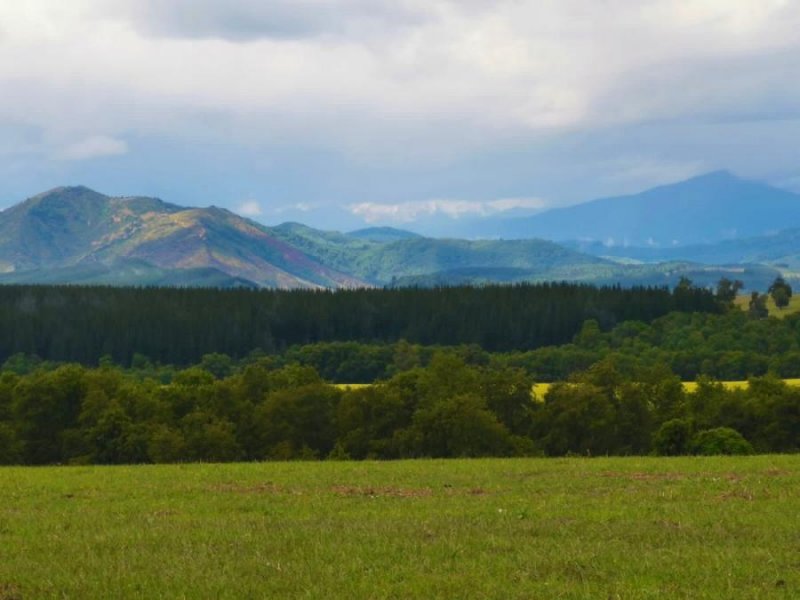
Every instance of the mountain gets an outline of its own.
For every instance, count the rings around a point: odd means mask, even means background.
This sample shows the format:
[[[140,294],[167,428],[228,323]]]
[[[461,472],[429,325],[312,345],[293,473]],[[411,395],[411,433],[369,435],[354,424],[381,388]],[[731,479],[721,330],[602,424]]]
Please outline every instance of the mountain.
[[[162,285],[227,287],[330,288],[395,285],[436,285],[561,280],[624,285],[638,284],[673,285],[684,275],[705,286],[733,273],[750,287],[763,288],[779,273],[774,267],[755,265],[714,266],[668,256],[656,264],[628,264],[617,256],[600,256],[596,245],[587,251],[540,239],[494,240],[434,239],[392,228],[374,228],[348,233],[318,230],[296,222],[268,228],[220,208],[183,208],[154,198],[134,197],[109,197],[83,187],[63,187],[40,194],[0,213],[0,283],[69,283],[123,285]]]
[[[274,233],[322,263],[378,285],[423,286],[550,281],[581,281],[600,285],[611,284],[673,286],[684,276],[701,286],[713,286],[722,277],[741,279],[749,289],[766,289],[780,272],[776,268],[757,264],[709,265],[690,260],[665,259],[654,264],[626,264],[617,257],[591,256],[577,248],[568,249],[562,245],[543,240],[466,240],[426,238],[418,236],[387,243],[352,238],[350,234],[320,231],[298,223],[286,223],[273,229]]]
[[[495,223],[487,233],[490,237],[517,238],[544,238],[558,241],[575,240],[592,240],[615,245],[653,246],[666,247],[679,245],[711,243],[727,239],[764,235],[789,227],[800,227],[800,195],[761,183],[741,179],[725,171],[718,171],[673,184],[661,186],[633,195],[601,199],[565,208],[551,210],[534,216]]]
[[[176,282],[225,282],[229,284],[251,284],[270,287],[346,287],[364,285],[364,281],[326,267],[273,235],[269,229],[220,208],[183,208],[152,198],[112,198],[82,187],[63,187],[40,194],[0,213],[0,269],[3,281],[135,282],[171,283]],[[131,278],[120,277],[127,270]]]
[[[286,288],[305,287],[333,288],[388,284],[399,278],[462,269],[496,270],[500,281],[503,269],[518,269],[525,279],[580,278],[598,266],[614,263],[542,240],[492,241],[438,240],[391,228],[372,228],[348,234],[314,229],[295,222],[269,228],[219,208],[184,208],[152,198],[106,196],[84,187],[62,187],[40,194],[0,213],[0,282],[91,283],[154,285],[251,285]]]
[[[666,261],[689,261],[708,264],[765,264],[796,271],[800,269],[800,228],[793,228],[766,235],[733,240],[727,240],[711,244],[704,244],[670,247],[608,246],[598,242],[568,242],[563,244],[577,251],[615,260],[652,263]]]
[[[465,240],[428,238],[412,234],[395,241],[375,241],[371,239],[333,232],[323,232],[297,223],[287,223],[272,229],[274,233],[286,242],[295,246],[316,260],[335,269],[349,272],[355,277],[380,285],[386,285],[400,278],[424,275],[460,269],[481,269],[484,274],[493,270],[497,273],[491,280],[501,281],[507,278],[500,274],[509,268],[525,275],[519,280],[574,279],[601,265],[611,265],[610,261],[575,251],[545,240]]]
[[[397,241],[423,237],[416,233],[391,227],[371,227],[352,231],[347,234],[350,237],[358,239],[387,243]]]

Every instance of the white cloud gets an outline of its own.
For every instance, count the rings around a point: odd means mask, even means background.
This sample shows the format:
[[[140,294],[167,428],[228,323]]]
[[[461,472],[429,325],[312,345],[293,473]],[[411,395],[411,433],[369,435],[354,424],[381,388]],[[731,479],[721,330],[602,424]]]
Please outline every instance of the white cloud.
[[[531,198],[519,198],[517,199],[501,199],[489,201],[474,201],[443,199],[435,199],[424,201],[414,201],[390,204],[367,202],[352,204],[347,207],[351,213],[361,218],[368,223],[386,222],[405,223],[413,222],[423,217],[442,215],[454,219],[471,216],[486,216],[518,208],[531,209],[541,209],[546,205],[542,200]]]
[[[542,199],[536,198],[506,198],[489,201],[485,204],[491,212],[498,211],[506,211],[516,209],[525,209],[529,210],[536,209],[536,210],[544,208],[546,204]]]
[[[251,154],[310,149],[354,168],[331,183],[339,202],[361,183],[363,165],[422,180],[411,199],[439,194],[491,196],[491,183],[507,173],[521,193],[582,199],[586,189],[605,186],[602,193],[628,191],[694,174],[701,168],[727,167],[753,177],[795,174],[788,127],[753,129],[732,139],[729,129],[715,124],[750,122],[767,115],[796,120],[800,114],[800,2],[786,0],[296,0],[27,0],[0,2],[0,140],[13,128],[24,130],[24,144],[0,142],[4,163],[34,164],[47,159],[75,160],[126,152],[124,137],[176,157],[178,148],[215,147]],[[527,180],[527,166],[493,165],[479,189],[424,187],[426,174],[461,163],[474,172],[484,168],[481,158],[537,146],[542,148]],[[445,200],[411,205],[363,204],[358,210],[375,218],[413,219],[426,214],[492,214],[488,204]],[[326,180],[313,190],[288,174],[276,187],[289,204],[304,196],[324,205]],[[375,200],[401,197],[394,189],[386,194],[370,178],[368,191]],[[637,128],[652,127],[648,141],[636,133]]]
[[[248,217],[256,217],[262,215],[263,211],[261,206],[259,202],[255,200],[246,200],[237,207],[236,212],[241,215]]]
[[[253,144],[267,136],[323,146],[369,158],[378,147],[413,160],[414,156],[470,150],[547,132],[669,119],[750,114],[771,97],[794,107],[800,99],[800,89],[795,85],[800,52],[800,3],[783,0],[618,0],[609,3],[592,0],[464,2],[448,0],[230,0],[226,1],[84,0],[30,0],[1,3],[0,14],[4,35],[0,40],[0,120],[34,124],[50,135],[86,134],[99,126],[110,132],[133,131],[197,139],[198,135],[225,136]],[[768,71],[755,59],[783,52]],[[740,61],[735,76],[719,67],[732,61]]]
[[[128,144],[123,140],[101,135],[95,135],[67,145],[59,149],[55,155],[57,159],[69,161],[78,161],[104,157],[122,155],[128,152]]]

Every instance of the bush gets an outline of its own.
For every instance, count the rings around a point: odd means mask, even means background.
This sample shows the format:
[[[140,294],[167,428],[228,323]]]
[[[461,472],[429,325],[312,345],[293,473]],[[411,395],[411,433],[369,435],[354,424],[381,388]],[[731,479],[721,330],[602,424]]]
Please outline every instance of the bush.
[[[652,444],[654,453],[661,456],[675,456],[687,454],[689,449],[689,445],[691,438],[691,425],[686,421],[682,419],[673,419],[664,422],[654,435]]]
[[[702,431],[695,435],[691,442],[691,449],[693,454],[700,455],[746,455],[755,453],[752,446],[737,430],[726,427],[721,427]]]

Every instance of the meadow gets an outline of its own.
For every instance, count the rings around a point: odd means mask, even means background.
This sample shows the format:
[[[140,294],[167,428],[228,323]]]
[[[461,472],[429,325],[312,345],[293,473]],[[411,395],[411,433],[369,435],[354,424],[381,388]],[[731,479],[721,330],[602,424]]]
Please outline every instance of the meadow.
[[[35,598],[726,598],[788,598],[800,595],[800,456],[770,455],[751,457],[618,458],[432,460],[385,462],[300,462],[94,467],[9,467],[0,469],[0,597],[4,600]]]

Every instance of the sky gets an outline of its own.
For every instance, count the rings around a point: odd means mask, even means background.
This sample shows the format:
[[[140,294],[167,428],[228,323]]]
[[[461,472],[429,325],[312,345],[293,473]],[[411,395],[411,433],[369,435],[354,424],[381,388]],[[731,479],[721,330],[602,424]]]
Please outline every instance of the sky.
[[[146,195],[189,206],[219,205],[267,224],[293,220],[324,228],[346,230],[370,224],[446,232],[452,222],[533,212],[601,197],[634,192],[720,168],[800,192],[800,2],[791,0],[63,0],[0,0],[0,209],[58,185],[85,185],[109,195]]]

